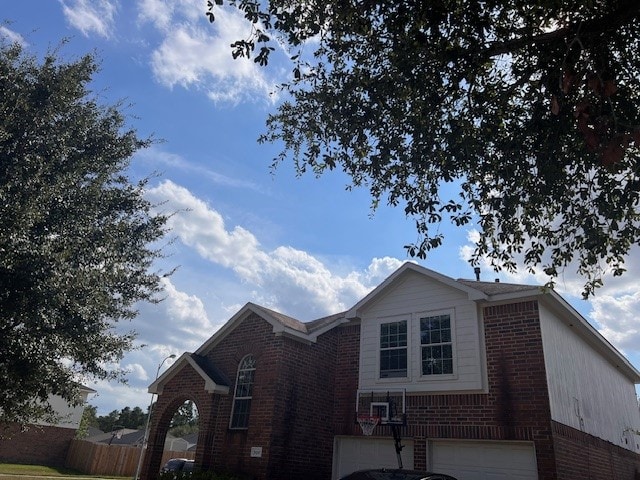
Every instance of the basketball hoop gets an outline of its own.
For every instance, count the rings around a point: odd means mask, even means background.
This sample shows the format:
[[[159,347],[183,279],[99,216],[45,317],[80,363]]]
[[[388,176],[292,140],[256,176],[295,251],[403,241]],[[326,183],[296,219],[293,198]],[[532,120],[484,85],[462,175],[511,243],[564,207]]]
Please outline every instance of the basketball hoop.
[[[361,428],[364,435],[368,436],[372,435],[373,431],[380,421],[380,417],[375,415],[366,415],[358,415],[357,421]]]

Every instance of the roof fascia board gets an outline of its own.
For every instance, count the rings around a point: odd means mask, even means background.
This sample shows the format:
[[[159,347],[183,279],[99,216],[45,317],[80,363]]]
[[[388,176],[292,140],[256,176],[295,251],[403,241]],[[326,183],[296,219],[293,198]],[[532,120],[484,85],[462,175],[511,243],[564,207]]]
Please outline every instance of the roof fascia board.
[[[535,287],[529,290],[523,290],[519,291],[492,295],[485,298],[483,303],[492,303],[492,304],[497,302],[501,303],[508,302],[514,300],[523,300],[536,298],[544,295],[545,291],[541,288]]]

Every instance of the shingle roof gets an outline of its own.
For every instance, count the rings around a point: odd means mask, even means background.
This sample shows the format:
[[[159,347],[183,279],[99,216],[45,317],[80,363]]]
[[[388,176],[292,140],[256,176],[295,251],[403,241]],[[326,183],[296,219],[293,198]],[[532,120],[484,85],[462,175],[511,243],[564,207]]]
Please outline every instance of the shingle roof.
[[[517,284],[498,282],[493,282],[479,281],[464,279],[457,279],[456,281],[468,287],[476,289],[490,296],[493,295],[524,292],[527,291],[540,291],[543,287],[536,285]]]
[[[191,352],[190,356],[196,363],[217,385],[225,386],[229,387],[232,383],[211,361],[211,360],[206,357],[201,356]]]
[[[251,304],[255,307],[269,313],[269,315],[281,323],[286,327],[293,329],[302,333],[309,334],[330,324],[336,320],[344,316],[344,312],[334,314],[307,322],[303,322],[294,318],[281,313],[259,305]]]

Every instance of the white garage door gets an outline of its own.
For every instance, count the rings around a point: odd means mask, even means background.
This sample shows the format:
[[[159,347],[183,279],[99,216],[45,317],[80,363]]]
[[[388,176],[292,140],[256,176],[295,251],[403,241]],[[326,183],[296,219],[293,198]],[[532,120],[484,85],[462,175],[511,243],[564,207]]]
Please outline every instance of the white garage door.
[[[357,470],[372,468],[398,468],[398,463],[393,439],[376,437],[335,437],[334,443],[333,480],[338,479],[345,475]],[[412,440],[403,439],[402,461],[404,468],[410,469],[414,468],[414,446]]]
[[[429,441],[430,470],[437,472],[450,474],[461,480],[538,480],[535,451],[532,443],[520,442],[491,442],[479,441],[475,442],[453,441]]]

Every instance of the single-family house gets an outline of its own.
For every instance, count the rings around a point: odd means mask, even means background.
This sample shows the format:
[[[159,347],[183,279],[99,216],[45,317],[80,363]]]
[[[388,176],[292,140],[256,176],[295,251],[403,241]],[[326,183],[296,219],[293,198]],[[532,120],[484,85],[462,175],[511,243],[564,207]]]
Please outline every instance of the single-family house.
[[[4,430],[0,431],[0,461],[12,463],[39,464],[53,466],[63,466],[67,456],[67,452],[79,426],[88,396],[97,392],[87,386],[80,386],[80,392],[82,404],[74,406],[69,404],[59,396],[50,396],[48,401],[59,419],[57,423],[53,424],[42,422],[26,425],[13,424],[0,426]]]
[[[306,323],[249,302],[193,353],[185,353],[148,388],[158,396],[141,478],[152,479],[159,470],[165,436],[174,413],[185,400],[195,401],[199,414],[199,433],[195,456],[196,468],[239,471],[259,479],[335,479],[360,468],[398,466],[394,431],[400,436],[402,467],[440,471],[464,480],[499,478],[526,480],[581,480],[587,478],[637,479],[640,471],[640,418],[635,387],[640,381],[640,372],[556,292],[536,286],[454,279],[412,263],[406,263],[349,310]],[[364,435],[357,419],[378,422],[370,436]]]

